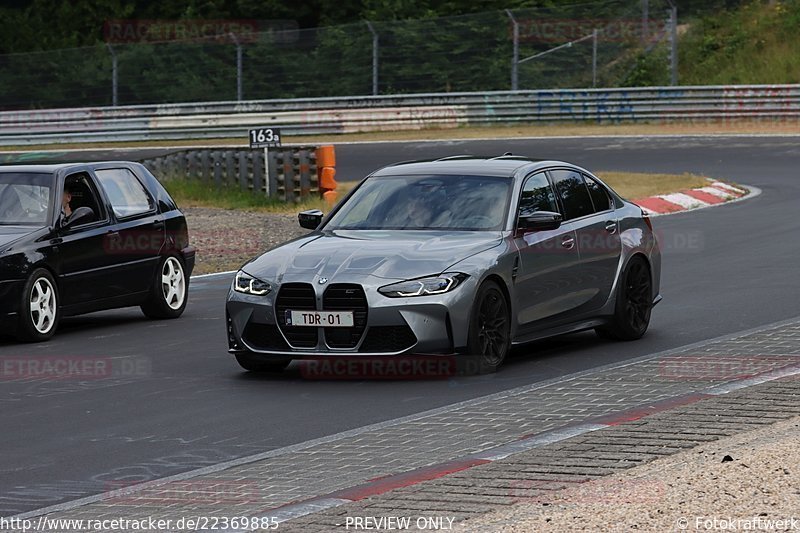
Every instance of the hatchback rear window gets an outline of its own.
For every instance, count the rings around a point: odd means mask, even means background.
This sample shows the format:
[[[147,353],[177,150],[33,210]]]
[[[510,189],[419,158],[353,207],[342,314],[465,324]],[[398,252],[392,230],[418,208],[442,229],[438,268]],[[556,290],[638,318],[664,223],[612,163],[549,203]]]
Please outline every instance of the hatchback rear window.
[[[111,204],[115,215],[120,218],[128,217],[146,213],[152,210],[154,206],[153,201],[138,178],[129,169],[103,169],[95,172],[101,185],[105,192]]]

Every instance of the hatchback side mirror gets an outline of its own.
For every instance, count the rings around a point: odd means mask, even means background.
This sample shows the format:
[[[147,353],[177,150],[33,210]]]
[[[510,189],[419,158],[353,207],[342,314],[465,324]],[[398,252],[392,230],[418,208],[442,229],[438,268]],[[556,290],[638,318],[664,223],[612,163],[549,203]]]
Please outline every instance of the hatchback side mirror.
[[[318,228],[322,221],[323,217],[322,211],[316,209],[304,211],[299,213],[298,216],[299,225],[304,228],[314,230]]]
[[[548,230],[553,230],[559,228],[562,221],[562,217],[560,213],[545,211],[538,211],[525,216],[520,216],[518,222],[518,228],[521,230],[537,231]]]

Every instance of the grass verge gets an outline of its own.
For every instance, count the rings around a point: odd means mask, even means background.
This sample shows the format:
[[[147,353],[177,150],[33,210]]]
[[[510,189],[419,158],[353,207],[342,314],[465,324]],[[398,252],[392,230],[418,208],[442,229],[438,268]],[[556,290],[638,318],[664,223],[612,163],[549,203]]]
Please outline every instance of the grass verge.
[[[701,187],[708,185],[708,178],[694,174],[686,173],[678,175],[674,174],[655,174],[611,171],[601,171],[596,173],[601,179],[621,195],[626,198],[631,199],[643,198],[660,194],[672,193],[687,189]]]
[[[330,208],[321,198],[316,197],[292,204],[271,198],[256,196],[251,193],[231,188],[218,189],[214,186],[194,181],[178,179],[164,180],[164,185],[181,207],[207,207],[243,210],[271,213],[290,214],[309,209],[319,209],[326,213]],[[609,171],[598,172],[599,177],[624,197],[632,199],[675,192],[685,189],[705,186],[708,178],[688,173],[680,175],[668,174],[655,174]],[[355,186],[357,182],[341,182],[337,189],[340,200]]]
[[[309,209],[330,210],[324,199],[315,196],[295,203],[290,203],[277,199],[264,196],[258,196],[249,191],[243,191],[236,188],[220,188],[201,182],[182,179],[166,179],[161,182],[171,195],[181,207],[204,207],[255,211],[268,213],[289,214]],[[338,184],[337,191],[339,200],[355,186],[357,182],[344,182]]]

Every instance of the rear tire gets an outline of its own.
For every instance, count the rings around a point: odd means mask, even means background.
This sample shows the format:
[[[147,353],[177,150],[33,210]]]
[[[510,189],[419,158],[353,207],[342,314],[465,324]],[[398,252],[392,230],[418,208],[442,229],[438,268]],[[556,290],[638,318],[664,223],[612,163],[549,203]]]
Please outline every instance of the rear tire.
[[[474,302],[470,320],[467,349],[469,356],[476,357],[478,362],[477,368],[480,373],[489,373],[496,372],[505,359],[511,346],[510,333],[510,311],[504,293],[498,284],[492,281],[486,281],[479,288]]]
[[[291,362],[291,359],[271,360],[264,360],[253,356],[249,354],[236,354],[235,356],[238,363],[245,370],[258,373],[268,372],[275,373],[281,372],[286,369]]]
[[[48,270],[40,268],[33,271],[24,285],[21,298],[19,320],[16,337],[20,340],[26,342],[40,342],[48,340],[54,335],[60,318],[58,292],[55,280]]]
[[[183,262],[176,256],[166,256],[161,259],[153,281],[147,301],[141,305],[141,310],[147,317],[155,319],[171,319],[178,318],[184,312],[188,299],[188,281],[185,276]]]
[[[609,324],[595,329],[597,335],[602,338],[614,340],[635,340],[641,338],[648,329],[652,308],[652,282],[648,263],[642,257],[636,256],[630,261],[622,274],[618,285],[614,316]]]

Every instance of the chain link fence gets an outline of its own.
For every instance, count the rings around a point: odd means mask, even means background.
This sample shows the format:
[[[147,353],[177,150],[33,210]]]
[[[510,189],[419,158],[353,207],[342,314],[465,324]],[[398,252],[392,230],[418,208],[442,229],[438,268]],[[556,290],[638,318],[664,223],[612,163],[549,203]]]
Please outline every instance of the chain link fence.
[[[205,39],[148,43],[102,44],[92,47],[0,56],[0,110],[248,100],[382,94],[396,94],[625,86],[631,84],[631,74],[643,56],[663,57],[664,84],[675,83],[674,37],[677,20],[670,0],[606,0],[559,7],[510,10],[450,17],[384,22],[367,22],[311,29],[290,29],[253,34],[243,40],[233,34]]]

